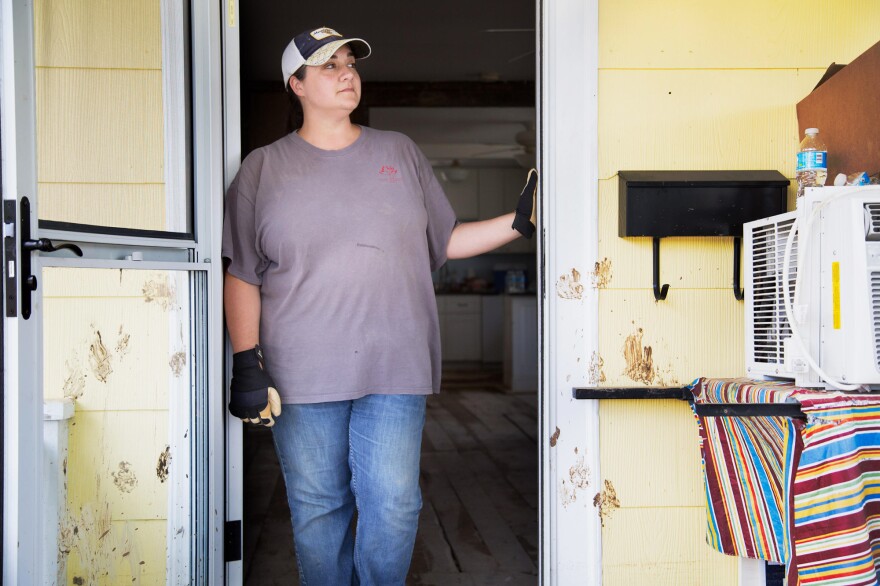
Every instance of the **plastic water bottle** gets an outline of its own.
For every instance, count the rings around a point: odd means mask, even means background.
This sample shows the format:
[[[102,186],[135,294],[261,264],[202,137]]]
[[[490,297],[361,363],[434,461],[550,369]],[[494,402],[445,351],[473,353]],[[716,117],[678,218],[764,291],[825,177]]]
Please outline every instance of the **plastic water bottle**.
[[[819,130],[815,128],[808,128],[805,132],[805,138],[801,141],[797,157],[796,178],[798,185],[797,197],[803,197],[806,187],[824,186],[827,176],[827,152],[826,147],[818,137]]]

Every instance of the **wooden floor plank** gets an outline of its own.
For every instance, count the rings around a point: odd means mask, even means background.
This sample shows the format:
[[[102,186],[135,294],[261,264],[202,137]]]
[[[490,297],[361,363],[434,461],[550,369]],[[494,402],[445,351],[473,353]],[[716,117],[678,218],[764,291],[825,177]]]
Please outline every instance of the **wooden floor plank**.
[[[432,504],[428,499],[423,505],[420,515],[417,537],[410,569],[410,574],[437,572],[446,573],[456,573],[460,570],[453,557],[451,547],[447,541]]]
[[[464,506],[477,529],[482,540],[486,544],[492,555],[502,568],[514,572],[535,573],[536,569],[529,556],[523,549],[503,517],[498,513],[493,500],[482,488],[470,468],[461,466],[460,458],[453,454],[443,453],[438,455],[447,478]]]
[[[425,492],[436,513],[459,567],[465,572],[496,571],[499,567],[499,563],[492,555],[467,511],[450,484],[439,458],[443,453],[423,455],[422,462],[423,477],[425,481]]]

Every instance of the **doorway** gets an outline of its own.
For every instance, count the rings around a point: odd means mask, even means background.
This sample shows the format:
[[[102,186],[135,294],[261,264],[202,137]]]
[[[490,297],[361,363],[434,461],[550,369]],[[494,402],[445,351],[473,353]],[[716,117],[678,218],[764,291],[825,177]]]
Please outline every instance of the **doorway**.
[[[295,31],[326,25],[369,40],[374,55],[359,66],[364,82],[362,101],[354,120],[379,129],[401,131],[415,141],[432,162],[436,174],[461,221],[493,217],[512,210],[535,154],[535,3],[531,0],[503,4],[458,2],[419,7],[396,1],[384,4],[380,19],[367,6],[346,2],[329,18],[310,7],[271,3],[240,6],[241,103],[242,156],[283,136],[296,127],[277,67],[281,52]],[[522,241],[475,259],[451,261],[434,274],[444,358],[442,392],[429,398],[422,453],[423,510],[409,580],[410,584],[446,584],[478,579],[486,583],[536,584],[538,563],[538,366],[535,241]],[[297,575],[286,500],[269,429],[246,427],[243,434],[243,583],[270,584]]]

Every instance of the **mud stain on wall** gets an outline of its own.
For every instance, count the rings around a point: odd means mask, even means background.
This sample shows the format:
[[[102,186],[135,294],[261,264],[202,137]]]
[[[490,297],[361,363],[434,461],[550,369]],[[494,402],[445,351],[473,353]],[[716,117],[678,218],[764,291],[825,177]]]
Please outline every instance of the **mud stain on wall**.
[[[169,365],[175,377],[180,377],[182,374],[187,362],[186,353],[182,351],[178,351],[172,355],[169,361]]]
[[[101,331],[95,329],[95,336],[89,347],[89,363],[92,371],[95,377],[98,381],[106,383],[109,376],[113,371],[110,361],[111,355],[102,341]]]
[[[173,287],[169,283],[167,279],[163,278],[158,280],[150,280],[143,284],[142,292],[146,303],[155,303],[165,310],[169,310],[175,306],[174,300],[175,294]]]
[[[598,510],[600,521],[603,528],[605,525],[605,520],[609,518],[614,509],[620,508],[620,503],[617,497],[615,489],[610,481],[606,479],[604,482],[604,490],[596,494],[593,500],[593,504]]]
[[[594,385],[606,382],[606,376],[603,369],[604,365],[604,360],[595,350],[591,357],[589,368],[589,381],[590,385]]]
[[[128,352],[129,351],[130,335],[124,331],[123,325],[120,325],[118,333],[115,351],[118,357],[121,361]]]
[[[122,492],[127,493],[131,493],[137,485],[138,481],[136,475],[131,467],[131,463],[126,461],[121,461],[118,466],[118,470],[111,473],[116,488]]]
[[[172,458],[170,452],[170,446],[166,445],[164,451],[160,454],[157,465],[156,472],[161,484],[163,483],[168,479],[170,462]]]
[[[557,425],[554,432],[551,436],[549,442],[550,443],[550,447],[555,447],[556,445],[561,432],[560,431],[560,430]]]
[[[83,395],[85,387],[85,374],[79,361],[75,359],[73,362],[69,361],[65,362],[68,374],[63,383],[63,397],[70,398],[76,400]]]
[[[584,288],[580,281],[580,272],[573,268],[570,275],[566,274],[560,276],[556,283],[557,295],[563,299],[582,299]]]
[[[611,261],[606,256],[604,259],[595,263],[594,271],[591,274],[591,278],[593,287],[599,289],[607,287],[610,283],[612,278],[611,265]]]
[[[59,555],[59,573],[66,567],[66,558],[71,555],[77,555],[82,574],[71,578],[73,583],[88,584],[123,583],[140,584],[141,570],[136,567],[130,567],[131,581],[117,574],[118,560],[127,556],[133,551],[133,535],[128,523],[120,524],[113,528],[111,511],[109,503],[99,496],[99,500],[85,503],[75,513],[69,512],[59,523],[58,531]],[[67,576],[60,576],[57,583],[62,584],[67,580]],[[95,481],[100,494],[100,480]]]
[[[578,492],[587,489],[590,484],[590,470],[584,465],[584,458],[581,454],[577,459],[576,463],[569,468],[568,477],[562,479],[561,483],[560,494],[563,506],[565,507],[577,501]]]
[[[636,332],[628,336],[625,341],[623,351],[626,366],[623,374],[636,382],[640,382],[649,385],[654,381],[656,374],[654,367],[653,354],[651,346],[642,346],[642,341],[644,334],[643,328],[638,328]]]

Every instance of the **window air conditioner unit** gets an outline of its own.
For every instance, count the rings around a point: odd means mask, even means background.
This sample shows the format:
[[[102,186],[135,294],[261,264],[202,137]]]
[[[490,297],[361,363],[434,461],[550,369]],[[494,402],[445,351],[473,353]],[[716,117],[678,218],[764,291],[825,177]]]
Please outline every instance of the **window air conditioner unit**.
[[[793,379],[798,386],[842,390],[880,390],[880,186],[808,188],[796,211],[744,223],[746,330],[746,365],[749,376]]]

